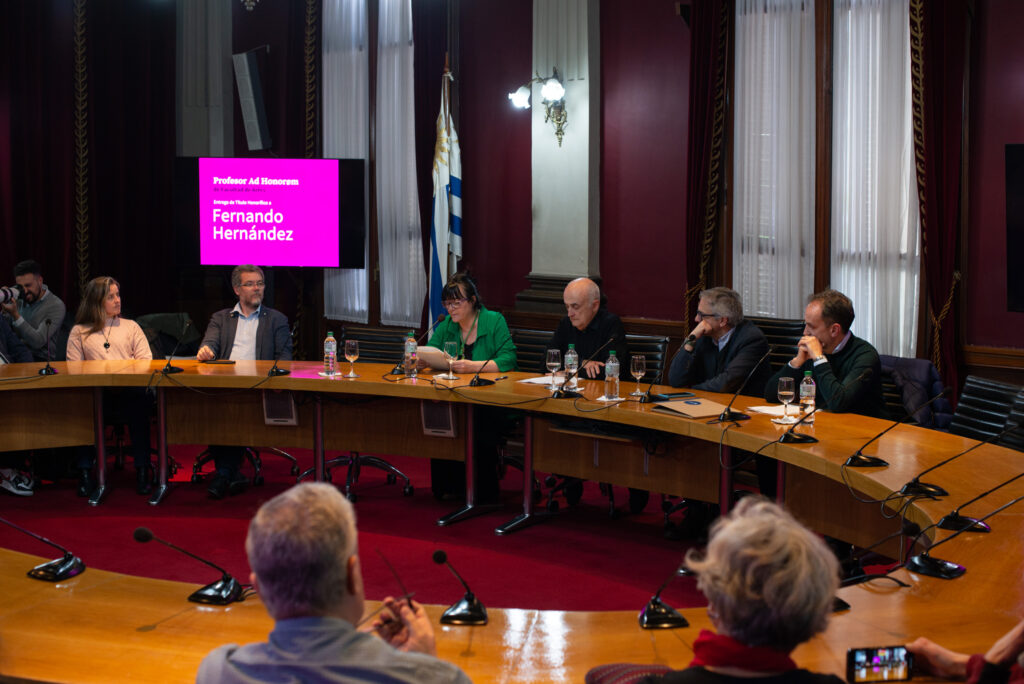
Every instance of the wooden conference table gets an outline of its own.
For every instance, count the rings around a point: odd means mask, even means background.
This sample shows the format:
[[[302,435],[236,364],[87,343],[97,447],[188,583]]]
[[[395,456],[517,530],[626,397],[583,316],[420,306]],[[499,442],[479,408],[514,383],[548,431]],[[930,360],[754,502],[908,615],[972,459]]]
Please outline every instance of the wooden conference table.
[[[490,402],[526,412],[527,471],[534,468],[707,500],[731,492],[730,471],[720,467],[718,444],[763,453],[779,461],[786,506],[816,530],[863,546],[899,529],[899,520],[883,516],[880,504],[860,503],[843,483],[844,476],[862,499],[882,499],[929,466],[977,444],[974,440],[908,426],[897,427],[864,451],[889,460],[887,468],[842,469],[845,459],[890,423],[860,416],[819,413],[813,431],[820,441],[814,444],[775,444],[782,430],[763,415],[737,425],[714,425],[653,411],[650,405],[627,402],[605,409],[593,400],[552,400],[543,387],[513,382],[531,374],[514,374],[490,387],[442,389],[425,378],[390,383],[381,378],[387,366],[358,363],[359,380],[317,377],[318,364],[294,362],[291,375],[266,379],[268,362],[241,362],[233,366],[206,366],[187,361],[175,363],[186,371],[170,377],[152,375],[164,363],[123,361],[57,364],[58,376],[33,377],[39,364],[0,366],[0,408],[6,427],[1,450],[94,443],[99,388],[156,385],[159,399],[161,449],[169,442],[202,443],[215,434],[240,444],[313,447],[320,474],[324,450],[338,449],[412,454],[460,459],[471,442],[472,406]],[[956,650],[979,653],[1023,615],[1024,506],[1011,506],[989,518],[991,534],[963,534],[937,548],[934,555],[966,565],[966,575],[946,581],[897,570],[908,589],[883,580],[839,590],[853,609],[834,615],[827,632],[798,649],[794,657],[803,667],[842,674],[847,647],[900,644],[924,634]],[[102,597],[102,586],[154,582],[90,571],[61,588],[21,578],[32,559],[12,563],[2,556],[2,574],[18,578],[16,598],[0,609],[0,674],[83,682],[82,673],[64,680],[46,654],[55,639],[112,639],[129,652],[134,648],[161,654],[157,659],[187,671],[216,643],[263,639],[270,623],[256,602],[214,609],[185,604],[186,586],[169,592],[176,600],[145,614],[156,629],[139,631],[140,612]],[[439,635],[440,654],[463,667],[477,681],[579,681],[590,666],[613,661],[664,662],[679,668],[689,662],[690,644],[707,621],[701,609],[683,611],[692,627],[668,632],[641,632],[632,613],[570,613],[526,610],[493,611],[492,623],[484,628],[445,628]],[[922,478],[948,489],[948,498],[910,501],[905,514],[923,527],[934,522],[961,503],[1024,472],[1024,453],[986,444]],[[296,391],[299,426],[265,426],[255,389]],[[456,438],[423,436],[419,420],[419,401],[446,401],[456,408]],[[104,635],[58,634],[45,626],[42,605],[85,611]],[[1024,477],[965,508],[964,514],[980,517],[1024,495]],[[587,434],[585,427],[595,421],[647,431],[635,439]],[[151,598],[150,590],[116,588],[117,596]],[[537,518],[526,488],[522,513],[530,523]],[[602,388],[586,381],[585,396],[596,399]],[[952,533],[931,529],[929,540],[942,540]],[[763,402],[740,397],[738,408]],[[727,396],[707,395],[725,404]],[[151,637],[160,645],[143,645]]]

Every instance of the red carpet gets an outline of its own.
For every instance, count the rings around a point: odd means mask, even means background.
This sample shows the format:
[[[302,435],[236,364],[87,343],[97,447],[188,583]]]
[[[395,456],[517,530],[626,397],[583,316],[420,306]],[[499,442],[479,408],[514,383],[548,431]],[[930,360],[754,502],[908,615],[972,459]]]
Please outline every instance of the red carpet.
[[[433,564],[431,554],[441,548],[486,606],[570,610],[639,610],[680,561],[688,544],[663,539],[659,497],[653,495],[644,513],[611,519],[596,483],[587,483],[582,503],[549,521],[505,537],[496,536],[492,530],[521,510],[520,473],[511,470],[503,485],[506,508],[441,529],[435,521],[458,506],[435,501],[430,492],[428,460],[395,457],[392,461],[412,479],[416,494],[403,498],[400,485],[386,485],[383,473],[365,468],[356,489],[360,552],[369,599],[402,592],[376,551],[384,554],[419,601],[436,604],[452,603],[462,595],[461,588],[445,567]],[[108,470],[111,487],[104,503],[93,508],[75,496],[73,480],[43,484],[32,498],[0,493],[0,515],[71,549],[89,566],[123,573],[202,584],[218,579],[216,571],[156,542],[143,546],[132,539],[135,527],[148,526],[156,535],[217,563],[245,583],[250,573],[243,549],[248,520],[260,504],[294,482],[282,460],[269,455],[264,460],[266,484],[220,502],[207,499],[205,485],[188,482],[197,448],[175,447],[172,454],[184,466],[163,504],[153,507],[134,493],[134,470]],[[58,552],[6,526],[0,525],[0,546],[53,558]],[[705,604],[692,579],[680,577],[662,594],[665,601],[678,608]],[[300,464],[312,464],[311,452],[296,451]],[[626,490],[616,488],[616,497],[625,504]],[[344,470],[334,473],[336,482],[344,480]]]

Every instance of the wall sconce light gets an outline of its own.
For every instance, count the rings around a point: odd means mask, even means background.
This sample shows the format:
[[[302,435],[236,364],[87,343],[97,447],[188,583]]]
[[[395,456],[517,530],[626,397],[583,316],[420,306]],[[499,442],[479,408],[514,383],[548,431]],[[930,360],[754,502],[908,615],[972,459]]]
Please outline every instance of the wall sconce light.
[[[545,123],[550,121],[555,129],[555,134],[559,147],[561,147],[564,134],[564,129],[567,124],[567,113],[565,107],[565,89],[556,67],[551,76],[545,78],[536,73],[535,77],[520,87],[513,93],[508,93],[508,98],[515,107],[523,109],[530,109],[531,87],[533,83],[542,83],[541,92],[542,100],[545,110]]]

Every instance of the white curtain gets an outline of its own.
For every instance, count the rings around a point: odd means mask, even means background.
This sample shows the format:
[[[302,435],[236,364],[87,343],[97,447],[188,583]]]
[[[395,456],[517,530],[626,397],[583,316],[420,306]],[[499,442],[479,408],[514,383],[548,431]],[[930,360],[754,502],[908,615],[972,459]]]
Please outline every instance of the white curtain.
[[[383,324],[418,327],[421,321],[427,288],[415,167],[413,92],[413,46],[411,0],[380,0],[376,110],[377,119],[376,139],[378,231],[379,238],[381,319]]]
[[[812,292],[814,272],[815,107],[815,83],[814,2],[810,0],[736,0],[734,138],[733,286],[742,296],[745,314],[789,318],[802,318],[805,299]]]
[[[368,69],[367,0],[325,0],[323,10],[323,153],[325,158],[368,159],[369,130],[368,115]],[[367,269],[324,269],[324,314],[327,318],[368,323],[369,297]],[[364,264],[369,264],[369,235],[364,244]]]
[[[880,353],[915,357],[918,308],[920,234],[912,135],[908,0],[835,0],[832,198],[831,285],[851,297],[857,312],[854,333],[874,344]]]

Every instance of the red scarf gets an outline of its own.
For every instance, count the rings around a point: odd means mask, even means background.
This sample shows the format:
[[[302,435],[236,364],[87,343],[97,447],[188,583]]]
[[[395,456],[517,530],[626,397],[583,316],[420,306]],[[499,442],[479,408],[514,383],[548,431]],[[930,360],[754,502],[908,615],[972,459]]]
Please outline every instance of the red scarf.
[[[693,645],[694,657],[689,666],[735,667],[756,672],[780,672],[794,670],[797,666],[787,653],[765,646],[748,646],[728,636],[716,634],[708,630],[702,630]]]

